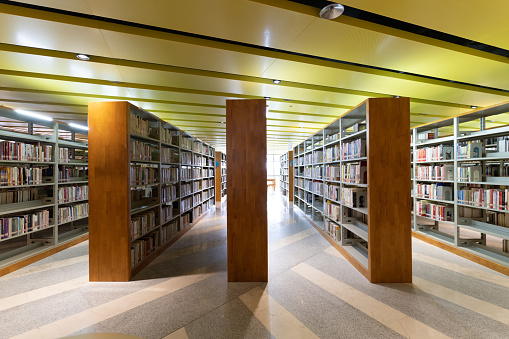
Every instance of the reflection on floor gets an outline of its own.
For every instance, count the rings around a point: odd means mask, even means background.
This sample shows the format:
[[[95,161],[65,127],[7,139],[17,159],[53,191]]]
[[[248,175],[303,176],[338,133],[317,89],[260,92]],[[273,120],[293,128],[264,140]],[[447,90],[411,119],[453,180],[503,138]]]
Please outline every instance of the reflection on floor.
[[[78,245],[4,277],[0,278],[0,316],[2,323],[0,338],[53,338],[98,333],[118,333],[145,338],[407,338],[507,338],[509,333],[509,278],[500,274],[417,240],[413,240],[414,263],[414,284],[370,284],[296,211],[283,202],[282,196],[269,190],[269,283],[226,283],[226,210],[210,213],[188,233],[128,283],[88,283],[88,244]]]

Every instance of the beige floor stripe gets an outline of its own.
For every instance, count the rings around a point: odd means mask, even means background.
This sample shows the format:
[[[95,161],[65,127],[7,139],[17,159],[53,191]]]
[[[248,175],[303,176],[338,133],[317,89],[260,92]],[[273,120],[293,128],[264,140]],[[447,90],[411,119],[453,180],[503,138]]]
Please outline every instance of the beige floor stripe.
[[[12,296],[0,299],[0,311],[1,311],[45,298],[81,287],[88,283],[88,275],[59,283],[22,293]]]
[[[46,271],[71,265],[79,263],[89,261],[89,256],[87,255],[80,256],[71,258],[57,261],[46,264],[42,264],[37,266],[29,266],[16,271],[6,275],[6,276],[0,278],[0,281],[2,281],[27,275]]]
[[[75,314],[14,337],[18,339],[25,338],[29,339],[42,338],[58,338],[63,337],[118,315],[186,287],[219,273],[206,273],[204,274],[199,274],[182,276],[170,279],[163,282],[136,292]]]
[[[203,234],[214,231],[224,229],[226,228],[226,224],[222,224],[224,225],[221,225],[210,227],[198,229],[195,230],[194,228],[190,230],[188,234],[191,235],[196,235]]]
[[[425,292],[475,312],[507,325],[509,325],[509,310],[501,307],[481,300],[462,293],[428,281],[417,277],[413,276],[413,286]]]
[[[289,236],[281,239],[272,243],[269,243],[269,252],[272,252],[289,245],[299,241],[317,233],[316,229],[311,228],[306,230]]]
[[[340,253],[332,246],[323,251],[334,256],[338,257],[338,258],[346,260],[344,256]]]
[[[452,263],[436,258],[413,252],[412,258],[416,260],[452,271],[478,279],[509,288],[509,278],[505,277],[485,271],[475,269]]]
[[[188,336],[186,332],[184,327],[183,327],[178,330],[174,332],[163,338],[164,339],[188,339]]]
[[[315,334],[287,310],[276,301],[266,292],[261,287],[257,287],[239,297],[242,302],[250,309],[257,318],[270,332],[275,338],[286,338],[290,339],[301,338],[318,338]]]
[[[446,335],[381,302],[334,278],[304,263],[302,263],[292,268],[292,270],[323,289],[339,298],[357,309],[381,323],[394,331],[407,338],[448,338]]]

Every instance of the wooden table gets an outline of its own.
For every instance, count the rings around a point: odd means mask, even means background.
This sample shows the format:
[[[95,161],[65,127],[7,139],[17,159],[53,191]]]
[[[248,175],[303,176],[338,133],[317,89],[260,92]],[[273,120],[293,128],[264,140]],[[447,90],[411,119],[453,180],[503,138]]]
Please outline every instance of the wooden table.
[[[276,183],[276,179],[272,178],[274,179],[271,179],[267,178],[267,186],[268,188],[271,187],[275,190]]]

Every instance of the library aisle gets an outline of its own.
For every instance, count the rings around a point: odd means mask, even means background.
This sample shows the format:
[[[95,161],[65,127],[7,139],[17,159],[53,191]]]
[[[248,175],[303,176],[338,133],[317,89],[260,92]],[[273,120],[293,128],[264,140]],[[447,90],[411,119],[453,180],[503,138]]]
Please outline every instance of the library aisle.
[[[2,323],[0,338],[53,338],[90,333],[122,333],[145,338],[397,338],[405,337],[418,338],[506,338],[509,331],[509,278],[486,268],[417,240],[413,240],[413,284],[371,284],[336,251],[297,211],[289,207],[280,193],[269,190],[268,204],[269,216],[269,283],[227,283],[226,268],[226,211],[211,212],[199,223],[130,282],[106,283],[88,283],[88,243],[80,244],[6,276],[0,278],[0,316]]]

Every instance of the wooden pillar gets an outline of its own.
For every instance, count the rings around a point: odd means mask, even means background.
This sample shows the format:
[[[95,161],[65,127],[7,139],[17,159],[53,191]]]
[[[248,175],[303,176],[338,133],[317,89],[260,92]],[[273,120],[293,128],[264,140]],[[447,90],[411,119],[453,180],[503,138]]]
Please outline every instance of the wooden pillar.
[[[90,129],[89,134],[89,161],[89,183],[90,187],[89,200],[89,251],[90,255],[89,266],[89,281],[129,281],[131,276],[130,261],[130,234],[129,230],[130,220],[129,157],[129,104],[125,102],[90,102],[88,120]]]
[[[409,98],[377,98],[368,100],[367,118],[368,140],[368,182],[369,186],[368,203],[369,233],[369,280],[374,283],[412,283],[411,224],[411,200],[410,196],[411,182],[409,167],[410,159],[410,152],[408,142],[410,138],[409,126],[410,122]]]
[[[227,240],[228,282],[268,282],[268,245],[267,212],[267,182],[266,155],[267,151],[266,132],[266,100],[226,100],[226,109],[228,169],[227,174]]]

